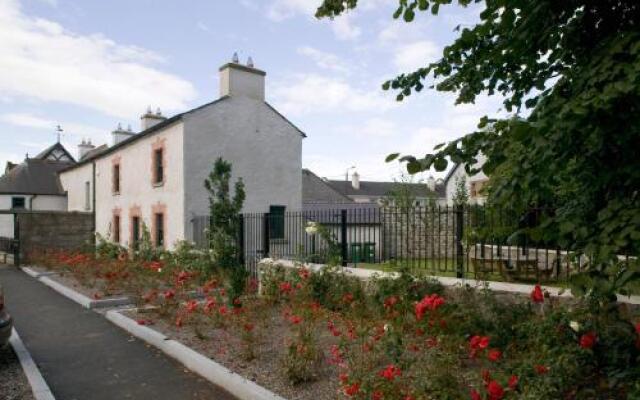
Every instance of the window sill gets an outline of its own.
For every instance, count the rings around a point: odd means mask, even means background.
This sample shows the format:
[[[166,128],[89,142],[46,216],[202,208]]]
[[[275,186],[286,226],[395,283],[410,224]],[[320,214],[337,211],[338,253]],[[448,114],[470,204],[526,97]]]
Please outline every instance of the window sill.
[[[120,192],[118,191],[114,191],[113,190],[112,195],[117,196],[121,195],[120,194]]]
[[[152,184],[153,187],[156,188],[163,187],[164,185],[164,181],[162,182],[157,182]]]

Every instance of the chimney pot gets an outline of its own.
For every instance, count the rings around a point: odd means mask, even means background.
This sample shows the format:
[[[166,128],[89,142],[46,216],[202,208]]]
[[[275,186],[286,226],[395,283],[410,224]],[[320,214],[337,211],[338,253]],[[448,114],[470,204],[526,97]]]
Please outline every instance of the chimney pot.
[[[248,67],[252,68],[254,67],[254,63],[252,59],[253,58],[249,56],[247,60],[247,65]]]
[[[91,141],[83,138],[82,142],[78,145],[78,156],[79,160],[81,160],[85,157],[87,153],[95,148],[95,146],[91,144]]]
[[[150,106],[149,106],[146,113],[141,116],[141,131],[148,129],[157,124],[167,119],[162,115],[160,108],[157,108],[156,113],[153,113]]]
[[[232,62],[235,63],[239,63],[239,58],[237,52],[234,52],[232,58]]]
[[[360,185],[359,174],[358,175],[357,171],[354,171],[352,175],[352,185],[353,189],[358,190],[360,189]]]

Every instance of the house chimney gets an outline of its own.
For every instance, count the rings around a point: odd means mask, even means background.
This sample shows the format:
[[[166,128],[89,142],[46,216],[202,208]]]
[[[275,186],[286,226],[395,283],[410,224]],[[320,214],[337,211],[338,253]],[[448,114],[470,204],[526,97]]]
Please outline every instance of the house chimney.
[[[352,185],[353,189],[358,190],[360,189],[360,185],[359,174],[358,175],[357,171],[354,171],[351,178]]]
[[[435,178],[431,175],[430,175],[427,180],[427,186],[432,192],[435,191],[436,187],[436,182]]]
[[[161,110],[157,107],[156,113],[152,112],[151,107],[148,107],[146,112],[141,116],[141,131],[146,130],[159,123],[165,120],[167,118],[162,115]]]
[[[114,145],[116,145],[121,142],[135,135],[135,133],[130,130],[124,130],[121,125],[122,124],[118,124],[117,128],[112,132],[113,144]]]
[[[84,159],[87,153],[95,148],[96,147],[92,144],[90,140],[86,141],[84,138],[81,143],[77,145],[78,149],[78,156],[79,160],[80,160]]]
[[[265,100],[265,72],[254,67],[253,61],[250,56],[246,65],[243,65],[238,62],[237,55],[234,54],[232,62],[226,64],[219,68],[220,90],[220,97],[226,96],[237,97],[246,97],[261,101]]]

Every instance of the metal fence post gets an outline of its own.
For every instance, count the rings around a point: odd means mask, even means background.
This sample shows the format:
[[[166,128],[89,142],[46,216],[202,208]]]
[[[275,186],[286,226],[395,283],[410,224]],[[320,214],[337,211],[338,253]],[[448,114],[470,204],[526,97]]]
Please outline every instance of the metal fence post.
[[[244,215],[239,213],[237,220],[238,225],[239,223],[238,230],[238,259],[240,265],[245,266],[245,240],[244,219]]]
[[[21,257],[20,234],[20,230],[18,214],[14,212],[14,238],[13,242],[14,264],[17,267],[19,267],[21,263]]]
[[[342,209],[341,212],[341,252],[342,266],[347,266],[348,251],[347,234],[347,209]]]
[[[265,213],[263,217],[263,257],[265,258],[269,257],[270,249],[270,237],[269,239],[270,231],[270,215],[269,213]]]
[[[455,208],[456,221],[455,234],[455,240],[456,244],[455,248],[456,270],[456,278],[464,278],[464,251],[463,247],[464,221],[464,205],[456,205]]]

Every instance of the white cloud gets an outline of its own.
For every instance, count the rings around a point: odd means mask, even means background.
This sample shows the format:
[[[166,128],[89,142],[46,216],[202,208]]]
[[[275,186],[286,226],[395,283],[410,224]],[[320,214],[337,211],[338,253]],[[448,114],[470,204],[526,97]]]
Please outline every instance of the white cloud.
[[[377,117],[373,117],[366,120],[361,124],[357,125],[350,125],[339,128],[339,131],[347,135],[354,134],[368,139],[377,138],[383,138],[385,139],[394,136],[398,133],[398,128],[396,124],[393,120]]]
[[[198,21],[196,25],[198,29],[205,32],[210,33],[211,31],[210,27],[208,25],[201,21]]]
[[[349,69],[346,63],[341,58],[334,54],[330,53],[308,46],[304,46],[297,49],[297,53],[308,57],[314,61],[316,65],[320,68],[342,73],[349,73]]]
[[[63,136],[72,136],[76,139],[82,138],[93,139],[98,141],[106,139],[108,133],[106,130],[96,127],[69,121],[55,121],[27,113],[7,113],[0,115],[0,121],[17,126],[48,131],[53,139],[56,125],[60,125],[63,129]]]
[[[314,15],[315,11],[320,3],[316,0],[274,0],[267,10],[267,16],[274,21],[281,21],[292,17],[298,14],[310,16]]]
[[[423,40],[399,46],[395,49],[395,53],[393,57],[393,61],[396,68],[401,72],[412,72],[417,69],[424,66],[433,61],[438,57],[440,49],[433,43],[427,40]]]
[[[341,40],[352,40],[356,39],[360,36],[362,32],[360,28],[354,25],[352,19],[351,14],[346,14],[335,18],[329,22],[330,25],[336,37]]]
[[[312,113],[355,111],[369,111],[378,112],[390,109],[397,104],[393,99],[384,97],[379,89],[367,90],[354,87],[342,79],[314,74],[301,74],[293,77],[292,81],[276,83],[272,89],[275,102],[285,114],[289,113],[298,115]]]
[[[0,91],[5,96],[69,103],[97,110],[109,115],[130,118],[135,116],[149,104],[168,110],[182,110],[195,96],[195,89],[190,83],[177,76],[160,71],[149,64],[163,61],[162,57],[148,50],[133,46],[119,44],[99,34],[81,35],[69,31],[57,23],[44,19],[31,17],[23,14],[16,0],[3,0],[0,4],[0,79]]]

